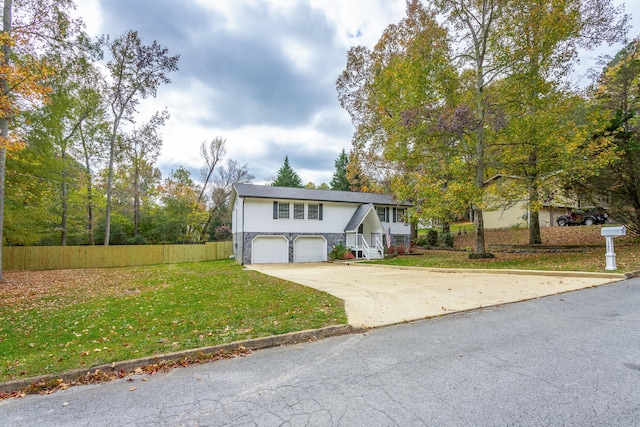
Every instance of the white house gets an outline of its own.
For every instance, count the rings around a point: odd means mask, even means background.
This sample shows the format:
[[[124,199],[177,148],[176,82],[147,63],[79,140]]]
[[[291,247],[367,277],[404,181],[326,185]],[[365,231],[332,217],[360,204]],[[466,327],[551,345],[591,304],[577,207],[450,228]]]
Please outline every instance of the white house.
[[[390,245],[409,245],[411,228],[404,218],[409,204],[396,201],[392,195],[384,194],[321,190],[242,184],[234,184],[231,196],[233,243],[234,257],[243,264],[306,262],[325,262],[333,246],[340,242],[352,250],[356,257],[369,259],[382,258],[388,238]]]

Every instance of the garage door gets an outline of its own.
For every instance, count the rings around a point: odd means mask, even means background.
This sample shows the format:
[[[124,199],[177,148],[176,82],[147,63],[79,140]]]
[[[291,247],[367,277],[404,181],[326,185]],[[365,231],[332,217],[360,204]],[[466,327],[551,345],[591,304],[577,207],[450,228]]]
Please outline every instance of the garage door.
[[[320,236],[300,236],[294,240],[294,262],[322,262],[327,260],[327,244],[325,239]]]
[[[286,263],[289,261],[289,243],[285,236],[259,236],[254,239],[252,245],[252,264]]]

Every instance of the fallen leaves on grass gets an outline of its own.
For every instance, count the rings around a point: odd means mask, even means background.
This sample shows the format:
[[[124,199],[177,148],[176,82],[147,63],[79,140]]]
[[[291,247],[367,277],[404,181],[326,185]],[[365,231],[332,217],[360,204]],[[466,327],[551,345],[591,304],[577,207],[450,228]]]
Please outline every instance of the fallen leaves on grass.
[[[90,300],[94,297],[109,294],[130,292],[127,288],[133,276],[132,272],[121,269],[83,269],[69,270],[22,271],[8,271],[3,273],[6,283],[0,286],[0,304],[15,310],[29,310],[50,307],[60,308],[65,306]]]
[[[190,365],[206,363],[219,360],[239,357],[243,357],[251,353],[252,351],[240,345],[236,350],[222,350],[212,353],[199,352],[194,356],[189,356],[174,360],[161,361],[153,364],[138,367],[131,371],[127,371],[123,369],[117,370],[104,370],[98,369],[88,372],[84,375],[79,376],[74,379],[65,380],[58,378],[50,378],[39,380],[20,390],[14,390],[6,392],[0,391],[0,400],[23,397],[29,394],[51,394],[60,390],[65,390],[72,386],[101,383],[123,378],[128,377],[127,381],[133,381],[132,375],[153,375],[160,372],[167,372],[180,367],[186,367]],[[129,391],[135,391],[136,387],[131,387]],[[146,382],[146,377],[141,379]]]
[[[600,230],[603,226],[581,226],[561,227],[555,226],[541,228],[541,235],[543,244],[548,245],[589,245],[600,244],[604,245],[604,239],[600,234]],[[486,230],[485,233],[486,244],[504,244],[521,245],[528,244],[529,240],[529,228],[515,228],[509,229]],[[455,225],[451,227],[454,235],[454,245],[457,247],[474,247],[474,233],[469,233],[457,235]]]

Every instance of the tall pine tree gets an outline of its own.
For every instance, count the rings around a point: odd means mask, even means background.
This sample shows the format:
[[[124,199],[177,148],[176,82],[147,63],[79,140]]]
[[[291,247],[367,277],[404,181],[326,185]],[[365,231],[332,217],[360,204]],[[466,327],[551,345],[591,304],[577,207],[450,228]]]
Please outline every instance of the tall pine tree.
[[[272,186],[287,187],[299,188],[303,188],[304,186],[300,177],[291,167],[288,160],[288,156],[285,156],[284,164],[278,171],[276,179],[273,181]]]
[[[348,156],[346,153],[345,149],[343,149],[339,156],[335,161],[335,167],[336,169],[330,182],[331,190],[340,191],[350,191],[350,183],[347,177],[347,167],[349,160]]]

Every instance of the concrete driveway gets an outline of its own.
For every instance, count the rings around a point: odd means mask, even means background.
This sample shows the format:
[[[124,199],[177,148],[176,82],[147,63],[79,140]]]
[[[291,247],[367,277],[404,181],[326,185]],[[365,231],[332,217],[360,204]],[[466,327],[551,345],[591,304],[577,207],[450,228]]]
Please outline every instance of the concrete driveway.
[[[349,323],[355,327],[376,327],[437,316],[449,313],[514,302],[586,288],[625,279],[625,275],[600,273],[543,272],[468,270],[458,270],[400,267],[350,263],[314,263],[310,264],[273,264],[251,265],[246,267],[266,274],[321,290],[343,299]]]

